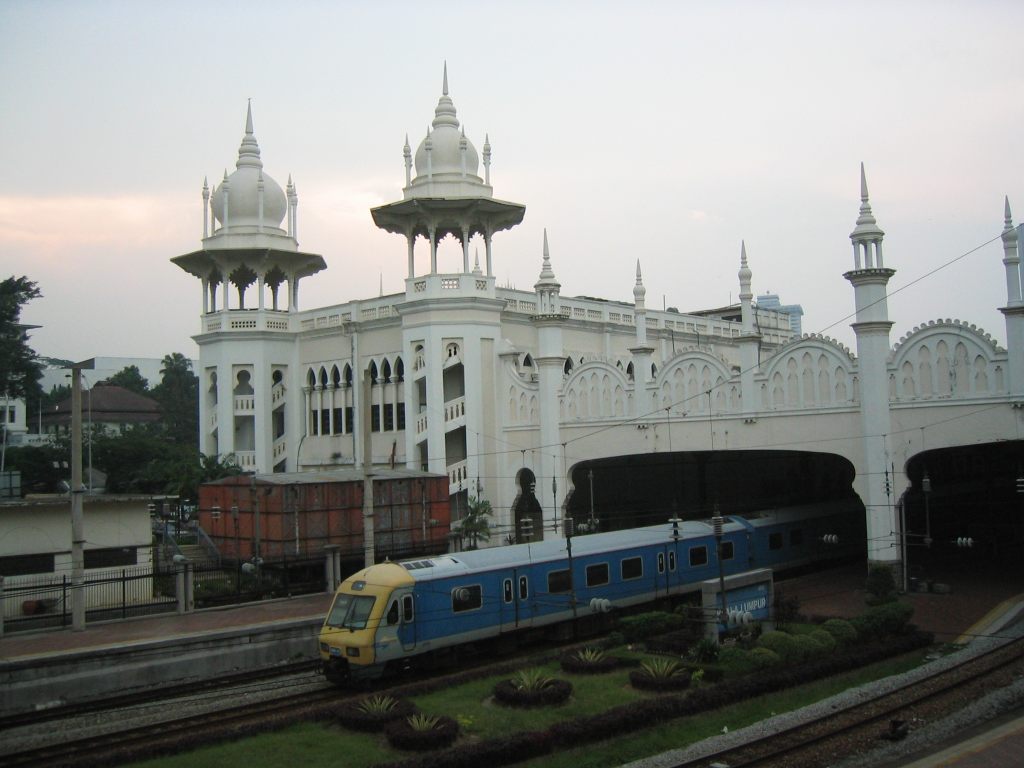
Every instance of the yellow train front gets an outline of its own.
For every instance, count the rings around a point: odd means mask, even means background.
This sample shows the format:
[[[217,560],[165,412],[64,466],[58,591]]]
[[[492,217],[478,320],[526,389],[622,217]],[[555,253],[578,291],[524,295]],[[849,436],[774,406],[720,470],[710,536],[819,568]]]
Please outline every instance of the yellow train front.
[[[340,683],[352,679],[363,679],[379,677],[388,663],[403,657],[403,644],[400,632],[403,617],[407,620],[412,609],[412,592],[414,581],[406,569],[395,563],[388,562],[370,566],[348,577],[339,587],[319,635],[319,654],[324,675],[329,680]]]

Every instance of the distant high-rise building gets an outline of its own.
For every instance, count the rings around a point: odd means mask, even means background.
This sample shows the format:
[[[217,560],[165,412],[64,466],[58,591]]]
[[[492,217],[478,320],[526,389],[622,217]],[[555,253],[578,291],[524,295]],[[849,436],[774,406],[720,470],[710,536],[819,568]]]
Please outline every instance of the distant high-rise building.
[[[756,302],[757,309],[768,309],[788,315],[790,327],[795,337],[802,335],[802,317],[804,313],[801,305],[797,304],[783,305],[778,295],[771,293],[757,295]]]

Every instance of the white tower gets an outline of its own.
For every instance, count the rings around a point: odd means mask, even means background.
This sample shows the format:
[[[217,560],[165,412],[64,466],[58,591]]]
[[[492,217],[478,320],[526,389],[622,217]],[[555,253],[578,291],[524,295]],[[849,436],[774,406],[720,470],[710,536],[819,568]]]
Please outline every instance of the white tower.
[[[1014,227],[1008,197],[1004,201],[1004,228],[1001,236],[1004,250],[1003,262],[1006,276],[1007,292],[1007,306],[999,309],[1004,314],[1007,336],[1007,348],[1009,359],[1009,393],[1016,395],[1024,395],[1024,300],[1022,294],[1020,247],[1018,230]]]
[[[209,455],[233,455],[243,468],[263,472],[296,468],[297,448],[305,428],[295,344],[299,280],[327,267],[321,255],[299,252],[297,238],[297,194],[290,177],[286,192],[264,171],[259,146],[255,137],[250,103],[235,170],[211,193],[207,181],[203,185],[203,233],[201,250],[173,258],[172,262],[202,281],[202,316],[200,333],[193,337],[200,349],[200,450]],[[280,226],[287,215],[287,230]]]
[[[740,293],[742,332],[737,341],[740,348],[741,380],[741,393],[744,414],[751,414],[756,411],[755,374],[760,363],[759,355],[761,336],[755,329],[752,300],[753,296],[751,289],[752,272],[748,265],[745,242],[741,241],[741,261],[738,276],[740,287]]]
[[[498,348],[503,302],[496,297],[492,265],[492,236],[522,222],[525,206],[494,199],[490,180],[490,143],[483,147],[486,181],[479,176],[479,155],[460,124],[449,91],[446,65],[441,93],[430,128],[413,156],[407,138],[402,150],[406,181],[402,200],[370,210],[377,227],[406,237],[408,268],[405,302],[401,305],[404,357],[414,361],[407,391],[407,407],[414,416],[406,430],[407,466],[448,474],[452,494],[487,497],[492,492],[482,481],[500,476],[494,432],[483,425],[496,423],[495,381],[498,374]],[[461,244],[462,262],[460,271],[443,273],[438,268],[437,244],[450,234]],[[475,235],[484,239],[486,270],[470,269],[469,245]],[[428,241],[430,252],[429,272],[417,276],[415,266],[415,243],[421,237]]]
[[[645,296],[646,290],[643,281],[639,259],[636,266],[636,279],[633,289],[636,340],[634,346],[628,348],[632,355],[636,396],[634,400],[635,410],[634,416],[638,416],[648,411],[650,402],[648,398],[647,385],[653,380],[652,367],[652,356],[655,349],[648,342],[647,334]]]
[[[560,286],[551,267],[547,233],[544,229],[542,270],[535,285],[538,313],[531,318],[538,335],[538,354],[535,360],[537,366],[539,397],[540,443],[536,496],[544,513],[544,537],[551,531],[556,531],[558,521],[562,518],[561,507],[567,488],[566,468],[562,466],[559,396],[562,384],[565,359],[563,349],[562,326],[566,318],[561,312],[559,300]]]
[[[885,441],[890,431],[890,418],[887,367],[887,359],[890,347],[889,334],[892,324],[888,317],[886,285],[896,271],[883,266],[882,243],[884,233],[878,226],[871,210],[864,168],[861,163],[861,207],[855,228],[850,236],[854,251],[854,269],[843,275],[853,285],[855,293],[856,320],[852,325],[856,335],[860,383],[861,417],[864,464],[857,471],[862,478],[863,500],[867,509],[868,561],[896,565],[901,554],[892,533],[898,529],[894,510],[889,504],[884,485],[887,449]]]

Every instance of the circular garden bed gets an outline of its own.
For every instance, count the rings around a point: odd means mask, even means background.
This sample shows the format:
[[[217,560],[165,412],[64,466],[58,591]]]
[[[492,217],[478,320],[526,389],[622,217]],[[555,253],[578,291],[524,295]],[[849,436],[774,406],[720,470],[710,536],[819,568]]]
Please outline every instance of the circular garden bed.
[[[412,715],[392,721],[386,728],[385,733],[389,744],[396,749],[411,751],[423,751],[444,748],[450,746],[458,736],[459,728],[457,721],[449,716]]]
[[[502,680],[494,686],[494,697],[496,701],[507,706],[522,707],[533,707],[558,705],[566,702],[573,692],[573,686],[569,681],[558,679],[550,679],[543,687],[525,688],[520,686],[513,680]]]
[[[382,730],[389,724],[400,719],[404,719],[417,712],[414,703],[406,699],[397,699],[385,696],[372,696],[366,698],[344,702],[337,709],[338,722],[343,726],[352,730],[374,732]]]

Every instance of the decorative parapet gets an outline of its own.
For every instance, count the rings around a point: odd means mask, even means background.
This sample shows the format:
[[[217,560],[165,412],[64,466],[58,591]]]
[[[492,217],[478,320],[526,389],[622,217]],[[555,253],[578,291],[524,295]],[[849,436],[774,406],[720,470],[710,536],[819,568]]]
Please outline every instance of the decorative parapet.
[[[902,336],[892,349],[893,357],[899,348],[915,335],[930,328],[939,327],[951,327],[969,331],[980,341],[983,341],[991,347],[994,352],[1003,353],[1007,351],[1000,347],[997,340],[983,329],[973,324],[956,319],[945,319],[931,320],[921,325],[916,326],[908,333]]]

